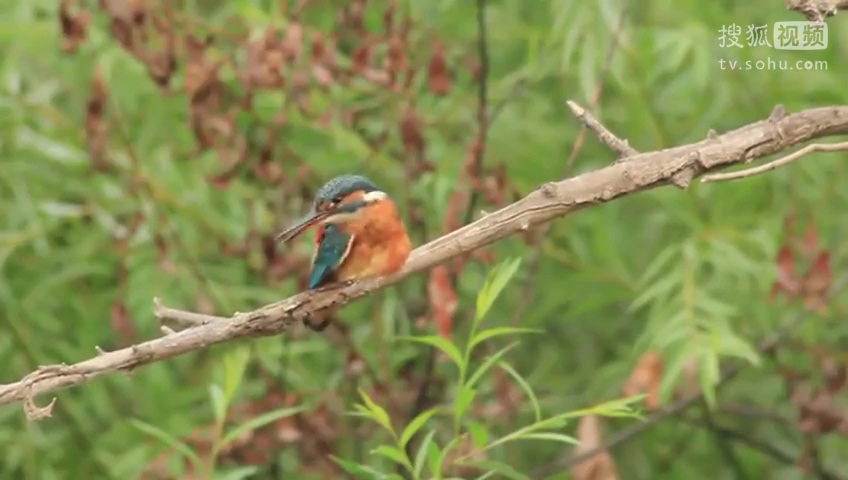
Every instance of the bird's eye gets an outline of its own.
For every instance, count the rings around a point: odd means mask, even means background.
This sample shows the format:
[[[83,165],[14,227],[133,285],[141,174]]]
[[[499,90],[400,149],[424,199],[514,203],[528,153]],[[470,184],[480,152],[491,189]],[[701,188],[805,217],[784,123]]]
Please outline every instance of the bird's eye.
[[[341,203],[343,199],[343,196],[341,195],[336,195],[332,200],[333,205],[337,205]]]

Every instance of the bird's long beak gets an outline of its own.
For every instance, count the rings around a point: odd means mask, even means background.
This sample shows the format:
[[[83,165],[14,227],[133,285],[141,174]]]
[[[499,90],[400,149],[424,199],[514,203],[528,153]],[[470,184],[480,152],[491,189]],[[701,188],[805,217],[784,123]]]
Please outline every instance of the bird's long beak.
[[[290,241],[302,233],[302,232],[329,217],[334,212],[330,211],[318,212],[313,210],[300,219],[284,231],[277,235],[276,240],[283,243]]]
[[[361,198],[338,206],[334,208],[319,212],[313,209],[306,215],[276,237],[277,241],[284,243],[293,239],[299,235],[305,230],[320,222],[334,223],[338,223],[346,221],[353,217],[365,207],[375,204],[388,198],[384,192],[380,191],[371,191]]]

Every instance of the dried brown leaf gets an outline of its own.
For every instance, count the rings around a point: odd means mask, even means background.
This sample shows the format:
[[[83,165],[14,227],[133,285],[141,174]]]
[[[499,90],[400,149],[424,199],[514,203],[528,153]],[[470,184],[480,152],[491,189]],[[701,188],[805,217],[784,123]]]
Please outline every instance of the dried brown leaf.
[[[112,329],[118,336],[122,345],[131,345],[134,341],[136,337],[136,330],[134,325],[129,316],[125,303],[117,299],[112,305],[110,312],[110,324]]]
[[[646,394],[645,401],[645,405],[647,409],[654,409],[660,406],[659,392],[664,366],[662,357],[655,352],[647,352],[640,357],[622,388],[623,395],[628,396],[632,396],[640,394]]]
[[[833,281],[828,252],[824,251],[817,256],[801,280],[801,289],[804,293],[804,306],[809,310],[824,313],[827,307],[826,300],[826,294],[830,287]]]
[[[370,60],[370,47],[367,43],[363,43],[355,49],[352,55],[353,70],[355,73],[362,74],[368,67]]]
[[[108,91],[100,71],[96,70],[92,78],[89,97],[86,105],[85,128],[85,137],[87,149],[90,156],[93,168],[98,171],[109,171],[113,168],[106,156],[108,125],[104,117],[108,98]]]
[[[408,61],[406,55],[404,40],[398,35],[393,35],[388,39],[387,58],[387,69],[392,79],[396,79],[406,71],[408,65]]]
[[[408,108],[401,116],[399,124],[400,137],[406,153],[412,156],[417,160],[423,158],[425,145],[425,141],[423,136],[421,123],[418,116],[413,108]]]
[[[572,466],[570,470],[574,480],[618,480],[618,475],[613,460],[607,450],[603,449]],[[601,448],[603,444],[603,436],[599,418],[593,414],[580,418],[577,429],[577,438],[580,442],[579,446],[575,447],[573,454],[580,455]]]
[[[445,95],[449,92],[451,83],[447,67],[447,63],[445,57],[444,48],[438,41],[434,46],[429,63],[428,72],[428,86],[431,93],[440,96]]]
[[[793,252],[790,246],[785,244],[779,250],[775,261],[777,273],[777,277],[772,287],[769,298],[773,299],[779,294],[783,293],[791,297],[797,294],[800,289],[799,280],[796,275],[795,270],[795,260]]]
[[[91,19],[91,14],[80,7],[72,0],[61,0],[58,7],[58,14],[62,36],[62,50],[66,53],[72,53],[76,51],[82,42],[86,39],[88,27]]]
[[[814,223],[810,222],[807,226],[803,235],[799,240],[799,250],[802,256],[808,258],[815,256],[818,252],[820,247],[816,228]]]
[[[438,334],[445,338],[451,338],[452,323],[453,315],[456,311],[458,299],[457,294],[451,283],[449,270],[445,265],[441,265],[431,270],[428,283],[428,295],[430,314],[436,327]]]
[[[280,48],[286,61],[291,62],[295,61],[300,55],[302,51],[304,43],[305,31],[303,25],[298,22],[290,22],[286,27],[283,39],[280,45]]]

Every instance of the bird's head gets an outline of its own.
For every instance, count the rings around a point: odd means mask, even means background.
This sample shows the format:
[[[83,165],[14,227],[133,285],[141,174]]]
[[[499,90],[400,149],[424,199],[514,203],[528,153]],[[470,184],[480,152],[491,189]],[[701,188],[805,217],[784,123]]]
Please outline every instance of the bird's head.
[[[286,242],[294,238],[307,229],[320,223],[328,224],[348,222],[359,218],[365,208],[387,199],[387,195],[381,191],[367,178],[357,175],[342,175],[334,178],[323,185],[317,192],[309,213],[276,237],[278,241]]]

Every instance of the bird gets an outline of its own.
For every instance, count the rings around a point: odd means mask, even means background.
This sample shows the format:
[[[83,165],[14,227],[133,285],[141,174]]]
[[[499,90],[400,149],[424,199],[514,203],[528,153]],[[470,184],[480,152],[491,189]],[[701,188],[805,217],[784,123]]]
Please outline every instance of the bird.
[[[309,212],[277,236],[276,240],[281,243],[289,242],[310,228],[317,227],[314,239],[314,248],[308,280],[308,289],[313,290],[336,283],[352,283],[359,280],[390,275],[400,270],[410,255],[412,245],[403,221],[395,204],[389,196],[365,176],[352,174],[343,174],[331,179],[317,190]],[[313,331],[320,332],[327,328],[336,309],[322,313],[321,318],[306,318],[303,323]]]

